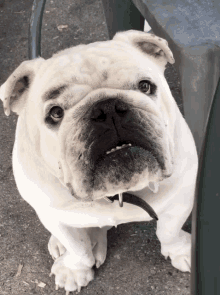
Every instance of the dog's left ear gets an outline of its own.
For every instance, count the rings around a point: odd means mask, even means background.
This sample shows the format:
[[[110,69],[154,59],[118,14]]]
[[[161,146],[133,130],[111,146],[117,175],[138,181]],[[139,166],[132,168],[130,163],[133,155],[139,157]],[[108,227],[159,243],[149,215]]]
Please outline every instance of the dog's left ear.
[[[140,31],[130,30],[129,31],[119,32],[114,36],[113,40],[125,42],[139,49],[143,52],[153,57],[165,66],[167,62],[173,64],[175,61],[173,57],[173,55],[169,47],[168,46],[168,42],[164,39],[157,36],[156,35]]]

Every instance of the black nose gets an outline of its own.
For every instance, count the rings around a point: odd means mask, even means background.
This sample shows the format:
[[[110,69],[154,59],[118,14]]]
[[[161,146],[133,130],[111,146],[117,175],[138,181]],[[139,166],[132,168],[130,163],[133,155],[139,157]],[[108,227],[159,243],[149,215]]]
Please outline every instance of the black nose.
[[[99,102],[94,105],[91,114],[91,118],[94,123],[98,125],[101,125],[107,127],[114,125],[116,126],[119,122],[121,125],[121,122],[127,115],[129,111],[129,105],[124,102],[121,99],[114,98],[105,100]]]

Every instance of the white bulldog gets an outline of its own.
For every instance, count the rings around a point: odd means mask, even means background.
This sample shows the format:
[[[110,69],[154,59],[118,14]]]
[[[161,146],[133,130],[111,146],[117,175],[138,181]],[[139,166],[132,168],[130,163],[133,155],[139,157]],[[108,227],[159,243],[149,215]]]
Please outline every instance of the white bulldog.
[[[107,248],[107,229],[122,223],[152,220],[152,216],[158,219],[156,233],[161,243],[161,252],[165,257],[170,256],[173,266],[182,271],[190,271],[191,237],[181,229],[192,209],[193,205],[198,162],[195,144],[191,133],[172,96],[164,75],[166,62],[175,63],[167,41],[151,34],[133,30],[117,33],[112,41],[98,42],[87,45],[81,45],[61,51],[47,60],[40,58],[23,62],[0,88],[0,96],[3,102],[5,114],[9,115],[11,110],[19,115],[13,152],[13,169],[16,182],[20,194],[36,211],[43,224],[52,234],[48,247],[50,253],[55,260],[51,271],[55,276],[56,288],[64,287],[67,294],[88,284],[94,277],[92,266],[98,267],[105,261]],[[119,194],[120,207],[116,198]]]

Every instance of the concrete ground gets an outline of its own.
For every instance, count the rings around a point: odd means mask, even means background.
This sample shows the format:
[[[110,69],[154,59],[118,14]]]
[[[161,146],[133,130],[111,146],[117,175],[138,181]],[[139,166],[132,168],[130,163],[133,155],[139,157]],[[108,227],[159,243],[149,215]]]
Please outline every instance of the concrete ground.
[[[53,262],[47,250],[47,245],[50,235],[40,222],[33,209],[22,199],[17,191],[12,171],[11,157],[17,117],[14,113],[9,117],[5,117],[0,103],[0,217],[0,295],[14,294],[18,295],[31,294],[53,295],[65,294],[63,288],[55,292],[54,277],[49,277],[50,270]],[[110,230],[108,234],[108,252],[106,262],[96,271],[95,278],[86,288],[82,288],[81,295],[102,295],[119,295],[123,294],[130,295],[183,295],[190,294],[190,273],[182,273],[171,266],[170,259],[166,260],[160,253],[160,244],[155,234],[156,224],[153,220],[147,223],[133,223],[121,225]],[[57,51],[81,43],[89,43],[95,41],[107,40],[108,38],[101,0],[62,0],[47,0],[43,22],[42,37],[42,57],[47,58]],[[0,86],[23,60],[28,59],[28,26],[31,10],[32,0],[0,0]],[[173,94],[181,108],[178,77],[173,67],[168,67],[165,74]],[[185,229],[190,232],[190,222],[185,223]],[[59,25],[68,25],[61,30]]]

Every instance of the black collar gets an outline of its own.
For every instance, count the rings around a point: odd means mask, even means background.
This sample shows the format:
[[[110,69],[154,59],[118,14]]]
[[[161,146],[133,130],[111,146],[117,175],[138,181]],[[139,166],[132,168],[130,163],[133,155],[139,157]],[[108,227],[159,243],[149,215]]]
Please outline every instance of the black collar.
[[[123,202],[124,202],[138,206],[146,211],[150,216],[156,220],[158,220],[158,217],[154,210],[149,204],[139,197],[136,196],[132,194],[124,193],[123,192],[122,203],[121,207],[123,206]],[[119,196],[118,194],[111,197],[108,197],[109,200],[113,202],[116,200],[120,201],[119,200]]]

